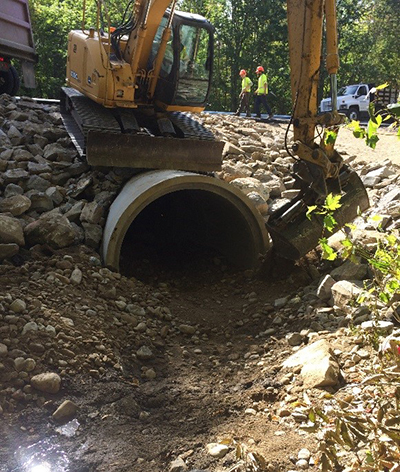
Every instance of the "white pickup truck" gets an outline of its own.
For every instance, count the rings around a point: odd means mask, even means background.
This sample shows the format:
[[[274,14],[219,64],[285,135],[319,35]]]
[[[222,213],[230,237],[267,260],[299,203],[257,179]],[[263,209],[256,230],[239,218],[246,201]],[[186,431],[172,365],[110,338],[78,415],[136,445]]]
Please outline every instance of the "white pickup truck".
[[[376,91],[374,84],[368,84],[362,83],[360,84],[348,85],[343,87],[338,90],[337,103],[337,108],[339,112],[344,114],[351,120],[359,120],[364,117],[368,118],[368,108],[370,103],[374,101],[376,110],[386,107],[389,103],[396,103],[399,95],[399,90],[387,87]],[[331,98],[325,98],[320,103],[320,112],[322,113],[327,112],[332,110],[331,102]]]

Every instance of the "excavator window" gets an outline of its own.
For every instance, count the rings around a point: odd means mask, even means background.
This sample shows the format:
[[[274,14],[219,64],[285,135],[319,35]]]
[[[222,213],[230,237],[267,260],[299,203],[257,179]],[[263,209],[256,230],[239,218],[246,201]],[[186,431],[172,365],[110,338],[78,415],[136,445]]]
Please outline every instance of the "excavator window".
[[[156,86],[155,97],[160,102],[170,105],[195,106],[203,106],[207,102],[210,86],[212,70],[213,44],[213,29],[209,22],[198,15],[175,12],[172,24],[171,36],[168,41],[161,67],[159,79]],[[151,70],[159,49],[164,29],[168,21],[169,11],[167,11],[160,24],[154,38],[148,64],[148,70]]]
[[[180,52],[179,75],[176,99],[180,101],[201,102],[205,101],[209,86],[210,72],[208,69],[208,61],[209,43],[210,39],[208,31],[203,28],[182,24],[179,29],[180,45]]]
[[[171,73],[174,61],[174,54],[173,45],[174,31],[172,30],[170,38],[168,41],[165,53],[160,72],[160,76],[165,79]],[[161,43],[161,38],[165,27],[167,23],[167,18],[163,17],[155,35],[153,42],[152,49],[150,55],[148,64],[149,68],[152,68],[156,55]]]

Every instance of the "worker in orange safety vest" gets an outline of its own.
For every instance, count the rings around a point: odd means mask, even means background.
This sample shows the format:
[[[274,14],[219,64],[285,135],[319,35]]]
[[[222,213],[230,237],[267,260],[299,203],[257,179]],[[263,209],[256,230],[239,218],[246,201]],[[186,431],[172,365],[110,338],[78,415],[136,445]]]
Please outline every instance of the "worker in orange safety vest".
[[[254,110],[257,118],[261,118],[261,105],[265,106],[269,118],[272,118],[273,116],[271,109],[267,101],[268,88],[268,84],[267,77],[264,70],[263,66],[257,66],[256,73],[258,77],[258,85],[257,89],[255,93]]]
[[[238,73],[242,79],[241,88],[241,92],[239,96],[240,101],[239,106],[235,115],[239,117],[244,108],[247,117],[251,117],[250,108],[250,95],[252,83],[251,79],[247,75],[247,71],[243,69]]]

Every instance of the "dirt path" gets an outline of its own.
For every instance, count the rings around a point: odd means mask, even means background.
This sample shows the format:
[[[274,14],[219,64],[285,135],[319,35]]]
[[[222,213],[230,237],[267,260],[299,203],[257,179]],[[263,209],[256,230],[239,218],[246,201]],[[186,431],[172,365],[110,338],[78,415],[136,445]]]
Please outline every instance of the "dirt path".
[[[337,141],[337,148],[339,152],[345,151],[349,156],[356,155],[358,160],[363,160],[366,162],[381,162],[387,159],[396,164],[400,164],[400,141],[393,130],[389,130],[384,128],[378,132],[379,140],[375,149],[369,148],[363,140],[354,138],[351,130],[344,128],[340,130]]]

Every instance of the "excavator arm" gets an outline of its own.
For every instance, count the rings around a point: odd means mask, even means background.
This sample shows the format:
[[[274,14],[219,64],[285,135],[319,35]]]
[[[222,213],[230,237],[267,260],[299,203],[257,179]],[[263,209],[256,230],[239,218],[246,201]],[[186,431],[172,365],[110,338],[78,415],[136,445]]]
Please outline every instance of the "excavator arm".
[[[331,81],[332,104],[336,104],[336,76],[339,66],[335,0],[287,0],[287,7],[292,100],[293,106],[291,124],[293,128],[293,143],[289,152],[297,160],[293,168],[296,185],[299,190],[298,196],[272,215],[267,224],[268,229],[274,241],[275,250],[286,258],[297,259],[304,255],[317,245],[320,238],[327,233],[324,228],[322,219],[314,218],[310,221],[306,216],[308,206],[322,204],[329,193],[341,195],[341,207],[333,214],[338,224],[336,230],[354,219],[360,211],[365,210],[369,205],[367,193],[358,175],[344,164],[341,155],[333,148],[340,124],[344,123],[345,117],[339,114],[334,107],[331,113],[318,116],[317,97],[322,51],[323,24],[325,18],[327,48],[326,65]],[[321,129],[317,135],[317,128]]]

